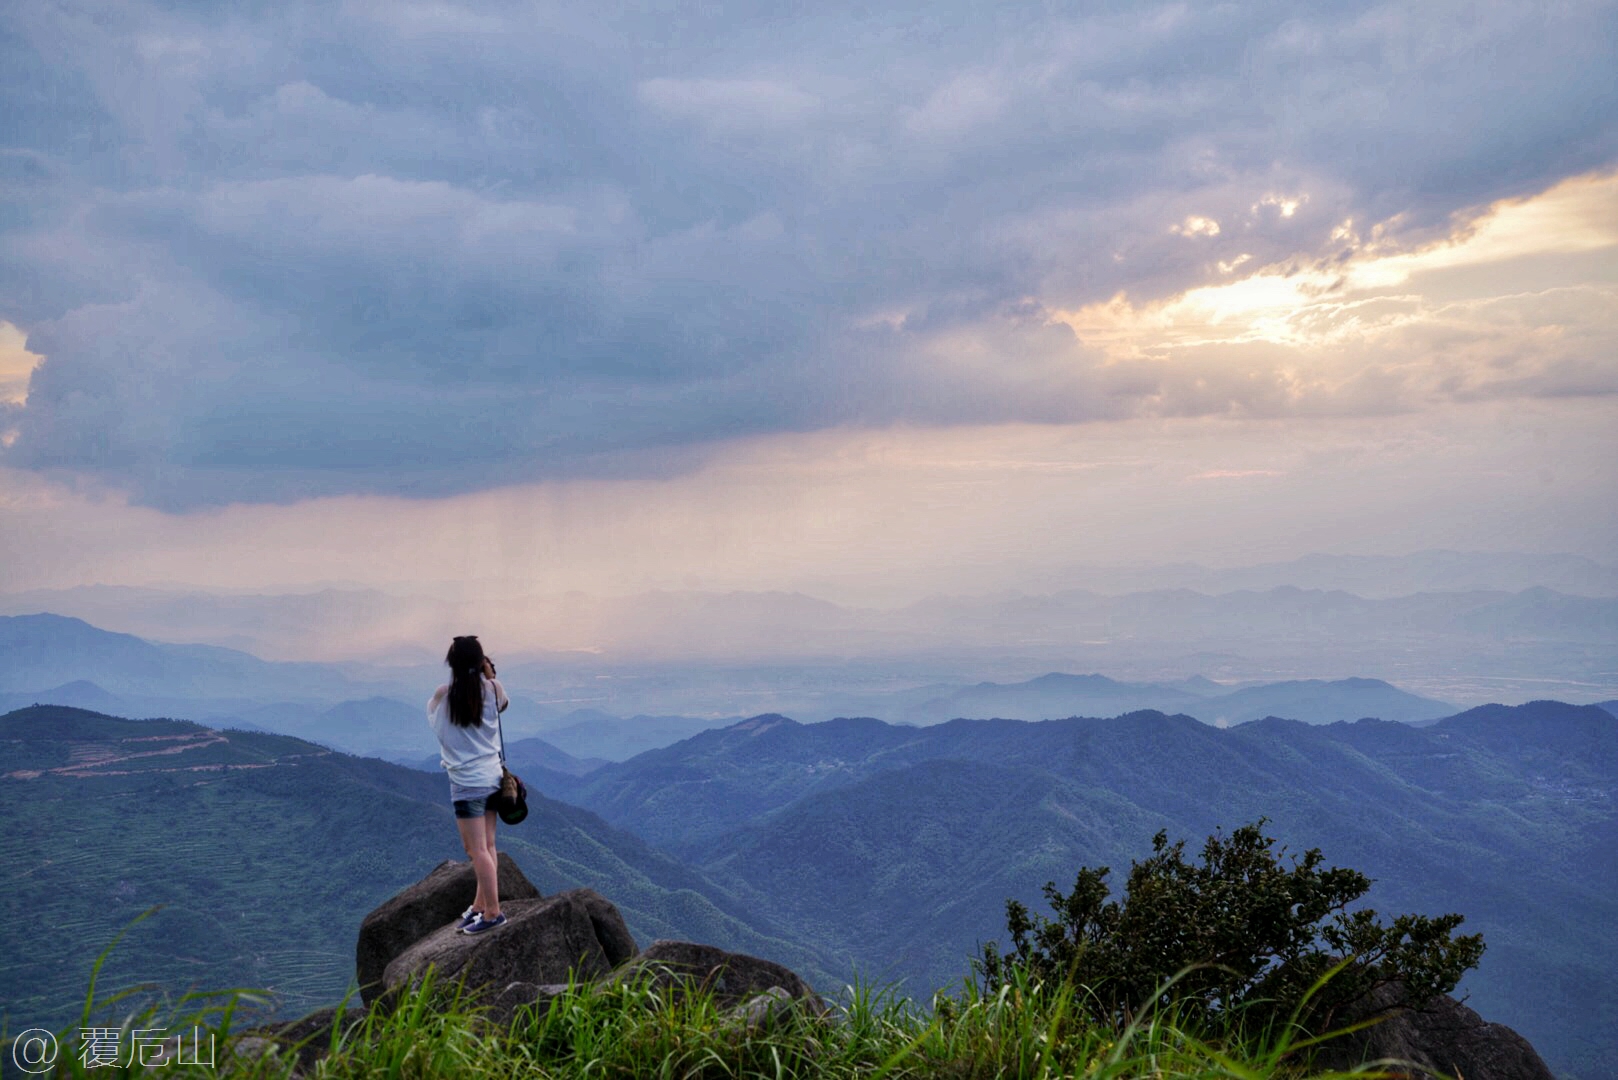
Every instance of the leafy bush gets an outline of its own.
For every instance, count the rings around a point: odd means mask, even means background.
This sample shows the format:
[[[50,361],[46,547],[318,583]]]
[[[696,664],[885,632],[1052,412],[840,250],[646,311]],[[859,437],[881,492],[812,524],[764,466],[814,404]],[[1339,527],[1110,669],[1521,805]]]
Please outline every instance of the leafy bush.
[[[1027,974],[1046,984],[1072,987],[1079,1006],[1094,1020],[1115,1026],[1128,1023],[1136,1011],[1176,1002],[1201,1024],[1235,1030],[1297,1017],[1307,1030],[1319,1032],[1378,988],[1393,987],[1398,1003],[1416,1006],[1453,989],[1465,971],[1476,966],[1484,949],[1481,935],[1452,936],[1464,917],[1404,915],[1384,924],[1373,909],[1348,910],[1368,889],[1372,880],[1355,870],[1324,866],[1319,848],[1287,861],[1260,821],[1206,841],[1200,865],[1186,861],[1184,840],[1170,844],[1164,831],[1154,837],[1152,857],[1133,863],[1122,902],[1109,900],[1108,868],[1080,868],[1072,890],[1064,894],[1051,882],[1043,888],[1056,918],[1033,915],[1017,900],[1006,901],[1011,951],[1002,955],[994,943],[985,944],[978,968],[987,992]]]

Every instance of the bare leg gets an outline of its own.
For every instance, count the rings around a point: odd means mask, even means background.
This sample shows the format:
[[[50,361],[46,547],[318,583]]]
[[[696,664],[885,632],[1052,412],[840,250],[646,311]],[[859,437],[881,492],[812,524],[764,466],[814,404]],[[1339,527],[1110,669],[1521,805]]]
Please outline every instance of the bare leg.
[[[495,856],[489,841],[493,832],[493,825],[487,823],[487,818],[493,815],[486,815],[486,819],[468,818],[457,818],[456,822],[466,851],[472,863],[477,884],[477,889],[473,904],[474,909],[480,911],[489,919],[500,914]]]
[[[489,882],[486,895],[489,904],[483,909],[488,917],[492,918],[501,914],[501,909],[498,891],[498,865],[495,839],[498,814],[493,810],[488,810],[484,816],[487,860],[489,867]]]

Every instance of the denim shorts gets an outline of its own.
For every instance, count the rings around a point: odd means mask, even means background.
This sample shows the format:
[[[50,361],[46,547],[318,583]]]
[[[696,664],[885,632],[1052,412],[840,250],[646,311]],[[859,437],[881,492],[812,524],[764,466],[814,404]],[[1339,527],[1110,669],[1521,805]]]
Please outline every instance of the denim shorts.
[[[487,788],[465,788],[452,784],[451,792],[453,809],[455,817],[463,819],[473,819],[483,817],[487,813],[493,811],[492,800],[499,790],[498,785]]]

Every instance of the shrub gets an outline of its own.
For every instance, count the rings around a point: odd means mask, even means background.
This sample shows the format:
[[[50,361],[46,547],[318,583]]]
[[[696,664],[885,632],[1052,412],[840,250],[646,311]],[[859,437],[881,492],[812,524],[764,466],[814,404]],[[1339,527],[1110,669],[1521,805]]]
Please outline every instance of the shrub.
[[[1193,1021],[1217,1029],[1252,1029],[1296,1016],[1307,1031],[1319,1032],[1378,988],[1393,987],[1395,1002],[1416,1007],[1454,988],[1465,971],[1476,966],[1484,949],[1481,935],[1453,936],[1464,917],[1404,915],[1384,924],[1373,909],[1348,910],[1368,889],[1372,880],[1355,870],[1324,866],[1319,848],[1288,860],[1260,821],[1205,842],[1200,864],[1186,861],[1184,840],[1170,844],[1164,831],[1155,835],[1152,856],[1132,865],[1122,902],[1109,900],[1108,868],[1080,868],[1072,889],[1064,895],[1050,882],[1043,888],[1056,917],[1032,916],[1023,904],[1008,899],[1006,911],[1012,950],[1002,955],[993,942],[985,945],[977,969],[987,991],[1006,984],[1015,970],[1048,984],[1070,987],[1080,1007],[1097,1021],[1119,1027],[1139,1009],[1177,1002]]]

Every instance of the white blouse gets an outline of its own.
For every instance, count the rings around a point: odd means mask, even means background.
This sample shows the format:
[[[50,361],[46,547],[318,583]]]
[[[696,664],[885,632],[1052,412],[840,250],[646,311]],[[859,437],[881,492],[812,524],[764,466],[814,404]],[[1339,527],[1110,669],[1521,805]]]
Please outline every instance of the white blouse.
[[[448,685],[441,686],[429,700],[427,712],[429,722],[440,744],[442,764],[454,784],[468,788],[497,786],[501,779],[501,765],[499,757],[499,712],[509,701],[499,681],[483,678],[483,721],[477,726],[457,726],[449,720]]]

